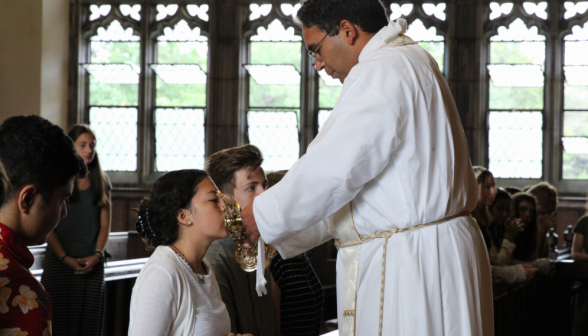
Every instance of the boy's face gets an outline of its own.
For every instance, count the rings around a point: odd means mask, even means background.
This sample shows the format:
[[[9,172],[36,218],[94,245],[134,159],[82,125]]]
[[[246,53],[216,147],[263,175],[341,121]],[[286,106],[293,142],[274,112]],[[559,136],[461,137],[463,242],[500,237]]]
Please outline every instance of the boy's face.
[[[74,177],[72,177],[65,186],[57,186],[48,202],[44,201],[41,194],[37,192],[33,195],[30,207],[28,212],[22,214],[22,228],[21,237],[28,246],[33,245],[39,245],[45,243],[48,235],[55,227],[60,219],[67,215],[66,200],[71,196],[74,183]]]
[[[242,208],[244,208],[252,202],[255,197],[265,191],[267,185],[267,181],[263,168],[259,167],[253,171],[246,168],[243,168],[235,172],[234,179],[235,187],[233,191],[233,196]]]

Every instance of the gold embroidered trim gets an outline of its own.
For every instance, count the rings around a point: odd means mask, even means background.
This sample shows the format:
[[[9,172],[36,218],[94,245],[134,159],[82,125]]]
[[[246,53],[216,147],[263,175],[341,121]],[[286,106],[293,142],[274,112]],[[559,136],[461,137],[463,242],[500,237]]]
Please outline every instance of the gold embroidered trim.
[[[343,313],[344,316],[355,316],[355,310],[344,310]]]

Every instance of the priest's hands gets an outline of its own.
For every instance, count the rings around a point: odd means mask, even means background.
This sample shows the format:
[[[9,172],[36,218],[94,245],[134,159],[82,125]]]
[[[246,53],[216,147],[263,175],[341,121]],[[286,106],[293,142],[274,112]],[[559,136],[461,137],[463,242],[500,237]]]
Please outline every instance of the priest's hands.
[[[256,222],[253,211],[253,203],[255,202],[250,202],[241,212],[241,216],[243,223],[244,228],[245,226],[246,232],[246,236],[251,238],[245,238],[242,244],[244,248],[248,248],[251,246],[251,242],[258,242],[260,235]]]

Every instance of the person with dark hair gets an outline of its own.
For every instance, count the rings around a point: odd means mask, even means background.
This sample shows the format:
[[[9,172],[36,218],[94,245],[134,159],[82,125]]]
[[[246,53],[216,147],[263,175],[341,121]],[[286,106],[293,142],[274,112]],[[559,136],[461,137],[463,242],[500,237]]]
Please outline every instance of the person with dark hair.
[[[523,231],[522,223],[516,219],[510,218],[511,200],[511,195],[502,188],[498,188],[492,205],[488,207],[492,220],[489,227],[489,231],[492,237],[493,243],[489,250],[491,264],[496,265],[507,265],[512,259],[512,254],[516,246],[514,243],[516,236]]]
[[[581,217],[574,226],[573,230],[572,255],[572,259],[579,261],[588,261],[588,202],[587,205],[587,211],[584,216]]]
[[[10,187],[10,183],[3,165],[1,161],[0,162],[0,208],[2,205],[7,195],[7,193]]]
[[[488,229],[490,222],[490,214],[487,207],[493,203],[496,192],[496,184],[492,173],[485,168],[480,166],[473,166],[474,174],[475,174],[479,189],[476,207],[472,212],[472,215],[477,222],[480,228],[487,246],[491,245],[490,241],[491,239]]]
[[[340,331],[346,335],[493,335],[493,306],[491,272],[484,240],[471,213],[476,205],[478,189],[470,160],[466,139],[451,92],[434,58],[406,34],[407,23],[405,19],[389,22],[383,4],[377,0],[309,0],[302,2],[297,17],[309,55],[315,59],[315,68],[344,83],[335,107],[304,155],[297,161],[282,180],[243,209],[242,216],[247,235],[255,242],[260,237],[277,248],[283,258],[295,256],[334,237],[338,240],[339,251],[337,264],[338,322]]]
[[[537,227],[537,246],[539,247],[538,256],[543,258],[548,256],[549,252],[549,245],[547,241],[547,235],[552,227],[553,229],[557,224],[557,218],[555,214],[557,207],[557,199],[558,195],[555,187],[547,182],[541,182],[532,186],[531,186],[527,192],[534,197],[536,201]]]
[[[553,265],[551,265],[548,259],[538,258],[537,233],[537,222],[535,198],[527,193],[522,192],[513,195],[511,207],[511,218],[515,219],[519,219],[523,227],[523,232],[518,233],[514,241],[516,246],[512,255],[514,263],[531,265],[539,269],[542,274],[549,274]]]
[[[511,186],[512,187],[505,187],[505,189],[511,196],[522,191],[520,188]]]
[[[225,305],[222,301],[215,275],[205,255],[212,242],[229,236],[224,225],[224,209],[221,201],[217,195],[217,188],[204,171],[195,169],[168,172],[157,180],[153,185],[149,196],[142,200],[139,208],[136,229],[144,238],[147,248],[155,250],[142,269],[133,288],[131,300],[129,331],[129,336],[199,335],[222,336],[230,335],[230,321]]]
[[[10,184],[6,197],[0,205],[0,311],[2,322],[0,328],[0,334],[13,334],[34,336],[51,335],[52,319],[52,304],[49,296],[43,287],[28,270],[34,263],[34,258],[27,246],[43,244],[60,219],[67,215],[66,200],[71,196],[75,177],[84,178],[88,170],[83,160],[76,152],[72,141],[61,128],[38,116],[15,116],[4,121],[0,127],[0,160],[4,165]]]
[[[86,125],[75,125],[68,131],[68,136],[73,140],[78,155],[83,158],[89,170],[88,176],[76,179],[72,195],[67,203],[68,216],[60,220],[57,226],[47,239],[48,245],[43,263],[42,283],[51,297],[53,304],[53,331],[58,335],[92,335],[101,336],[104,319],[105,295],[104,255],[110,229],[111,219],[110,183],[100,166],[99,159],[95,149],[96,139],[94,132]]]
[[[518,234],[515,240],[516,248],[513,254],[514,258],[521,261],[525,261],[529,262],[537,259],[537,242],[536,237],[537,233],[536,206],[535,199],[527,193],[522,192],[513,195],[511,209],[511,218],[520,219],[522,225],[524,230],[522,233]]]
[[[273,291],[276,286],[266,286],[267,295],[259,296],[256,290],[256,282],[257,272],[244,272],[235,260],[235,252],[238,246],[231,237],[213,242],[206,256],[213,268],[219,284],[222,299],[226,306],[230,317],[232,332],[246,332],[256,335],[278,335],[279,331],[276,307],[274,303],[274,296],[279,295]],[[263,162],[263,155],[255,145],[244,145],[244,146],[225,149],[211,155],[206,162],[206,170],[221,192],[235,199],[241,207],[245,206],[257,195],[263,192],[267,185],[266,176],[261,166]],[[265,280],[272,278],[270,268],[264,270]]]

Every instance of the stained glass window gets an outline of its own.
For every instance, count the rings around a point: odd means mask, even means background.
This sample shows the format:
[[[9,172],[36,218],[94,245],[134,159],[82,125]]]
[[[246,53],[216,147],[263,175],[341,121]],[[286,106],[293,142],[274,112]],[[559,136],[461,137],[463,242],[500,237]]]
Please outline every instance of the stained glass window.
[[[444,70],[444,37],[437,32],[437,27],[433,26],[426,29],[424,22],[417,18],[412,21],[409,25],[406,34],[432,55],[438,64],[442,73]],[[446,16],[445,12],[446,6],[445,2],[436,4],[430,3],[423,3],[422,8],[425,14],[439,21],[446,21]],[[413,4],[403,4],[391,3],[390,8],[391,12],[390,19],[393,20],[411,15],[416,9]]]
[[[155,139],[155,171],[195,168],[203,169],[204,165],[205,146],[204,137],[205,132],[204,125],[206,106],[206,94],[208,50],[208,40],[199,27],[190,25],[186,20],[182,19],[172,27],[165,27],[162,34],[157,37],[157,64],[150,65],[157,77],[156,82]],[[156,20],[160,21],[178,14],[179,5],[157,5],[157,11]],[[208,5],[190,5],[185,8],[191,16],[197,17],[204,21],[208,20]]]
[[[563,155],[562,178],[567,179],[588,179],[588,56],[588,22],[582,26],[572,26],[572,33],[564,37],[564,73],[565,77],[564,88],[564,110],[562,143],[563,149]],[[574,4],[565,2],[567,10],[565,15],[571,17],[575,15],[584,13],[588,8],[588,2]]]
[[[137,124],[138,88],[140,69],[139,61],[140,51],[140,39],[131,28],[124,28],[120,21],[114,20],[106,27],[99,27],[95,35],[90,38],[90,62],[81,66],[89,73],[89,102],[90,108],[89,115],[90,125],[97,134],[97,153],[99,153],[103,169],[110,171],[137,171]],[[140,20],[140,5],[120,5],[119,9],[123,15],[127,16],[132,20]],[[96,20],[109,14],[112,9],[111,5],[91,6],[90,20]]]
[[[300,109],[300,94],[302,39],[295,31],[294,27],[287,27],[276,17],[267,27],[263,26],[257,28],[254,35],[250,39],[250,61],[243,66],[249,75],[249,108],[247,116],[249,142],[259,147],[264,156],[264,169],[271,170],[289,169],[298,158],[300,151],[298,133],[298,124]],[[261,5],[250,4],[251,11],[250,20],[257,20],[269,15],[272,10],[272,5],[266,4]],[[274,8],[284,15],[294,15],[300,6],[284,4],[278,8]]]
[[[542,136],[544,99],[545,36],[539,35],[537,27],[529,27],[520,19],[516,19],[508,27],[502,26],[498,28],[498,34],[490,37],[490,62],[487,66],[489,77],[489,168],[498,178],[542,178]],[[506,3],[499,5],[493,2],[490,6],[492,19],[512,12],[512,4]],[[534,7],[530,6],[524,8],[529,12],[541,14],[546,7],[540,4]]]

